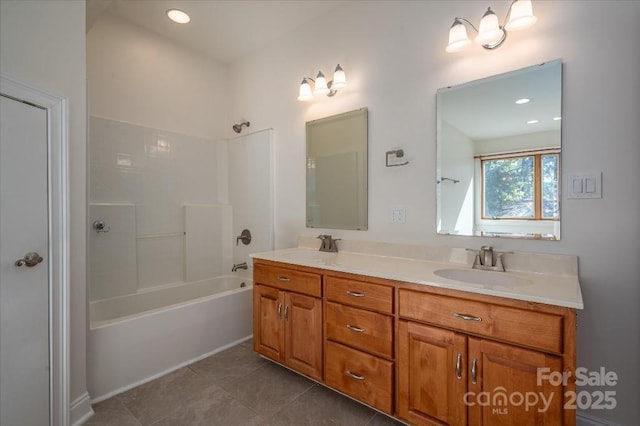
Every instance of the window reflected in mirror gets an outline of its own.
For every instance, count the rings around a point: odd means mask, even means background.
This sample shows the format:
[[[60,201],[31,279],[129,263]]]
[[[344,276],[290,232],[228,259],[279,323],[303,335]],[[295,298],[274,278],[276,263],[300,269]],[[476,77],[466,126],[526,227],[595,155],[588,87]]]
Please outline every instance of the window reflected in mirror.
[[[460,85],[439,89],[437,95],[437,231],[442,234],[510,237],[555,240],[560,239],[561,137],[561,99],[562,65],[560,59],[550,62]]]

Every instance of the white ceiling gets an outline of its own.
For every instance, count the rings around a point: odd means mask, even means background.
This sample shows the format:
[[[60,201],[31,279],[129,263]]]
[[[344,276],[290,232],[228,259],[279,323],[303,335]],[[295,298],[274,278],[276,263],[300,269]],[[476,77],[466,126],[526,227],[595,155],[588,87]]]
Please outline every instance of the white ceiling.
[[[561,96],[562,86],[560,61],[553,61],[540,65],[533,66],[448,88],[438,90],[438,112],[439,118],[446,121],[473,140],[481,140],[556,130],[560,130],[561,122],[553,119],[561,116]],[[528,97],[532,101],[523,105],[516,105],[515,100]],[[535,124],[527,124],[528,120],[540,120]]]
[[[133,23],[216,59],[224,63],[229,63],[284,37],[309,21],[330,13],[349,1],[273,0],[201,0],[197,1],[185,0],[87,0],[87,32],[103,12],[108,11]],[[166,17],[166,9],[177,8],[190,14],[191,22],[185,25],[175,24]]]

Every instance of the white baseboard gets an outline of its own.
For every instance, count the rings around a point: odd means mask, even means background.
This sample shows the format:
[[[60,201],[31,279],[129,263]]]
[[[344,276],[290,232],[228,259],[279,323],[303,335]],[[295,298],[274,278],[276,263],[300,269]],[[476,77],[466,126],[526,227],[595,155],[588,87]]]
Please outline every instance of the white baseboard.
[[[586,414],[582,412],[577,412],[577,426],[620,426],[619,424],[602,419]]]
[[[91,406],[91,401],[89,393],[86,392],[72,402],[70,408],[70,424],[73,426],[79,426],[86,422],[86,421],[95,414]]]

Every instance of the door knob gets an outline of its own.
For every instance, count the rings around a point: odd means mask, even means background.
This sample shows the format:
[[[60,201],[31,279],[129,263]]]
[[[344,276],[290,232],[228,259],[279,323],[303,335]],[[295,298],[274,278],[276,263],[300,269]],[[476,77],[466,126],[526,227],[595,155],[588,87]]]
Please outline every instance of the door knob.
[[[16,267],[26,266],[28,267],[32,267],[42,262],[44,260],[43,259],[38,253],[34,252],[28,252],[23,258],[18,260],[14,263]]]

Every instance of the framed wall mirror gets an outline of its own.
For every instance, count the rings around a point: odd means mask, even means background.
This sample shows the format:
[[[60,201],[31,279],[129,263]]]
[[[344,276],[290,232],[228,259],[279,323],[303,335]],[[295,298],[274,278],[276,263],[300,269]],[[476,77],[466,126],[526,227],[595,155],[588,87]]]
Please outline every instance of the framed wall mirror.
[[[437,108],[437,232],[441,234],[560,240],[561,136],[562,61],[556,60],[549,62],[459,85],[439,89],[436,94]]]
[[[306,126],[307,169],[306,174],[306,223],[308,228],[326,228],[335,229],[366,230],[368,214],[367,181],[367,168],[368,112],[366,108],[356,110],[308,122]]]

